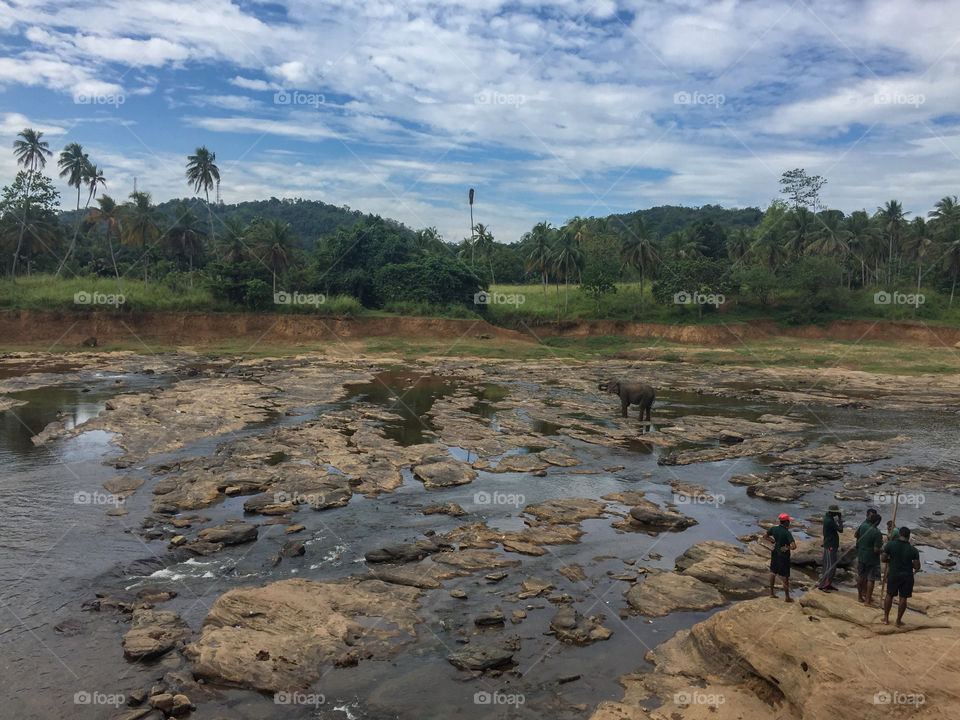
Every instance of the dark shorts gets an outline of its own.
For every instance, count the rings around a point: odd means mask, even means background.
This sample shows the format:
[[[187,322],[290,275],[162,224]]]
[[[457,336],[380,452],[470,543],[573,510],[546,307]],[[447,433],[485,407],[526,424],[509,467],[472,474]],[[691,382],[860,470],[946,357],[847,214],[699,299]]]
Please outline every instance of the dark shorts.
[[[790,569],[791,567],[789,554],[785,554],[780,552],[775,552],[771,554],[770,572],[775,575],[787,578],[790,576]]]
[[[887,581],[887,595],[892,596],[898,596],[901,598],[907,598],[911,597],[914,584],[914,578],[913,573],[903,573],[895,575],[891,573]]]
[[[880,565],[878,564],[867,565],[858,561],[857,566],[857,573],[858,577],[864,577],[870,581],[876,581],[881,579],[881,574]]]

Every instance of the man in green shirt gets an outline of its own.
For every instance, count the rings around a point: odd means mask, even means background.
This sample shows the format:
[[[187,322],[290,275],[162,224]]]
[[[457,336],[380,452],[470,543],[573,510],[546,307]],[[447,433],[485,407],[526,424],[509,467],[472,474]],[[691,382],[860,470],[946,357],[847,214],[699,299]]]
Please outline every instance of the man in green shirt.
[[[823,517],[823,571],[817,588],[825,592],[836,591],[833,581],[838,562],[839,534],[843,532],[843,525],[841,511],[838,505],[832,503]]]
[[[872,602],[875,582],[880,579],[880,555],[883,544],[883,537],[879,529],[881,516],[875,513],[857,530],[857,587],[859,601],[863,603],[868,607],[873,607]]]
[[[866,512],[866,519],[863,521],[854,535],[854,539],[859,539],[862,533],[868,529],[874,516],[878,515],[877,511],[872,508],[868,508]]]
[[[881,560],[890,562],[890,569],[888,577],[886,595],[884,603],[884,623],[889,625],[889,615],[894,595],[898,595],[899,599],[896,625],[901,627],[903,615],[907,607],[907,599],[912,596],[912,591],[914,583],[914,573],[920,570],[919,551],[909,543],[910,533],[909,528],[901,526],[898,530],[898,536],[884,544]]]
[[[787,513],[781,513],[778,518],[779,524],[768,529],[762,539],[773,544],[770,567],[770,597],[776,597],[775,589],[776,577],[780,577],[782,581],[786,602],[793,602],[790,596],[789,578],[790,574],[790,551],[796,549],[796,542],[789,530],[789,526],[792,519]]]

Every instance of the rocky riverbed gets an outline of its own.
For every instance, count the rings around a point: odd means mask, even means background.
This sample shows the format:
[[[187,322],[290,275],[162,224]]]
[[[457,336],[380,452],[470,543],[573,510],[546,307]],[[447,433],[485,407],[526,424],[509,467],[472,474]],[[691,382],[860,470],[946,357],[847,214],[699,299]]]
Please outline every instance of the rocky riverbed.
[[[876,693],[925,695],[921,713],[948,706],[960,691],[950,642],[958,637],[960,590],[950,572],[960,551],[960,487],[954,455],[960,382],[944,376],[897,378],[845,371],[715,368],[636,361],[594,363],[439,360],[408,367],[378,357],[335,361],[316,354],[268,360],[88,353],[68,358],[26,354],[0,359],[0,436],[13,471],[0,488],[14,523],[4,529],[1,644],[18,718],[59,716],[136,718],[299,717],[343,718],[495,716],[583,718],[824,717],[844,703],[844,688],[871,701],[853,714],[887,711],[872,702]],[[839,581],[851,585],[850,535],[868,503],[888,517],[899,494],[898,522],[915,527],[924,567],[907,630],[894,633],[847,594],[803,593],[815,583],[820,515],[828,503],[839,502],[848,516]],[[796,517],[795,581],[803,600],[790,607],[764,598],[768,555],[757,539],[783,509]],[[595,390],[600,379],[639,378],[658,388],[651,426],[619,416],[619,399]],[[896,668],[922,662],[924,645],[945,659],[905,686]],[[902,658],[875,669],[865,657]]]

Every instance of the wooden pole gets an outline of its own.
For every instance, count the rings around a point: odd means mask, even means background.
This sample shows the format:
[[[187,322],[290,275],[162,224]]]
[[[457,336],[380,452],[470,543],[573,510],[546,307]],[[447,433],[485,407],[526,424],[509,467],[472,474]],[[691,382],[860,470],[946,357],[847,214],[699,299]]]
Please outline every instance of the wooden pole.
[[[888,541],[894,540],[894,529],[896,529],[896,520],[899,503],[900,491],[898,488],[895,501],[895,508],[888,536]],[[883,587],[885,587],[888,578],[890,567],[889,559],[884,565],[884,571],[882,581]]]

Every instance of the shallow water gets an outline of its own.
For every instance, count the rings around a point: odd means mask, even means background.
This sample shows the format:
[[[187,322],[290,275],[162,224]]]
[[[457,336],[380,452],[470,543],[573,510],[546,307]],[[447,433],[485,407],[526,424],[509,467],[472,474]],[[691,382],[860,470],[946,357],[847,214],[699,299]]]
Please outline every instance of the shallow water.
[[[108,717],[107,708],[73,704],[74,692],[125,693],[151,684],[165,672],[164,662],[148,666],[124,662],[119,642],[128,627],[111,613],[81,613],[80,606],[97,588],[159,586],[175,590],[179,597],[159,607],[176,611],[197,631],[215,597],[232,588],[299,576],[319,580],[363,572],[365,551],[480,520],[503,530],[522,529],[521,507],[555,497],[595,497],[625,489],[643,490],[655,503],[673,501],[670,480],[702,485],[723,504],[685,504],[679,509],[700,522],[682,533],[615,533],[610,517],[581,523],[586,533],[577,545],[548,546],[540,558],[507,554],[523,561],[493,585],[480,572],[423,594],[418,640],[389,662],[363,662],[356,668],[330,669],[313,689],[324,701],[310,706],[277,705],[272,697],[239,690],[224,690],[222,700],[202,704],[192,717],[283,718],[396,718],[462,717],[586,718],[600,700],[621,698],[617,677],[644,665],[643,654],[676,632],[710,613],[676,613],[664,618],[620,617],[628,584],[607,576],[635,565],[672,569],[674,558],[699,540],[716,539],[732,542],[783,510],[803,519],[834,501],[832,487],[816,490],[795,503],[779,504],[748,496],[743,488],[726,482],[732,474],[763,470],[763,464],[752,458],[674,467],[657,466],[660,450],[639,440],[613,449],[564,438],[565,449],[582,460],[577,468],[550,468],[546,477],[481,472],[471,485],[428,491],[406,471],[402,488],[371,500],[355,495],[347,507],[322,512],[300,511],[295,520],[308,528],[296,538],[307,541],[307,555],[274,565],[268,561],[289,538],[281,526],[262,526],[259,542],[225,550],[212,557],[184,559],[166,549],[166,541],[145,542],[134,532],[150,510],[151,464],[212,453],[222,438],[208,438],[123,471],[149,480],[124,506],[130,515],[108,518],[102,482],[121,473],[101,461],[117,453],[104,432],[92,432],[37,448],[28,439],[61,413],[73,425],[97,414],[110,396],[167,382],[166,378],[107,375],[90,374],[82,383],[21,393],[28,405],[0,415],[0,504],[6,512],[0,530],[0,664],[7,703],[0,718]],[[654,426],[691,414],[724,414],[753,420],[765,413],[788,414],[816,425],[807,434],[814,442],[884,438],[906,431],[913,439],[896,457],[864,467],[846,466],[855,473],[906,464],[958,467],[951,451],[960,437],[954,416],[779,405],[775,403],[663,392],[654,409]],[[428,412],[434,401],[457,390],[458,380],[393,368],[370,383],[348,386],[351,396],[337,407],[368,402],[402,417],[381,423],[388,437],[405,444],[432,440]],[[444,657],[458,647],[458,628],[474,632],[472,617],[497,605],[507,614],[532,604],[523,623],[485,632],[496,638],[518,637],[516,674],[468,681]],[[546,579],[576,599],[576,608],[586,615],[605,614],[612,639],[584,648],[565,646],[546,633],[555,608],[542,597],[513,604],[500,596],[531,576]],[[496,407],[511,385],[476,385],[476,412],[496,422]],[[900,523],[911,524],[937,504],[949,515],[958,512],[956,498],[929,492],[926,508],[901,508]],[[199,512],[216,522],[242,515],[243,496]],[[468,513],[466,517],[423,516],[418,509],[436,502],[459,502]],[[316,406],[293,416],[280,415],[245,432],[308,420],[330,408]],[[524,697],[521,705],[484,704],[482,692]],[[589,580],[569,582],[555,569],[578,562]],[[512,504],[481,504],[475,494],[482,491],[512,499]],[[626,466],[620,472],[584,475],[573,472],[617,465]],[[840,503],[849,518],[859,518],[860,504]],[[464,601],[448,596],[451,588],[462,587],[470,597]],[[584,424],[605,425],[607,417],[583,417]],[[558,677],[580,674],[579,680],[558,685]],[[922,548],[924,561],[945,555]],[[560,429],[545,422],[538,431],[553,434]],[[546,386],[548,397],[570,392]],[[611,398],[611,417],[620,410]]]

